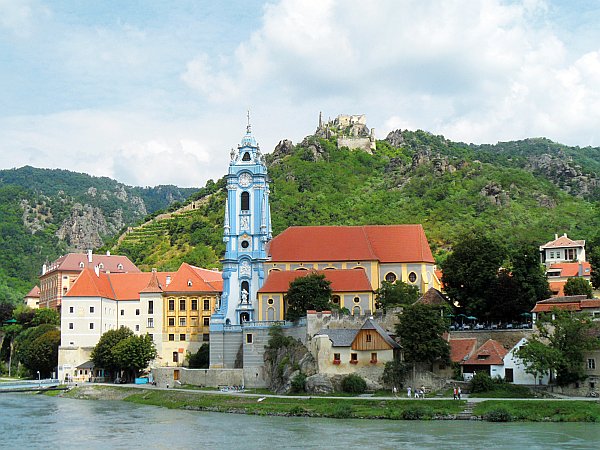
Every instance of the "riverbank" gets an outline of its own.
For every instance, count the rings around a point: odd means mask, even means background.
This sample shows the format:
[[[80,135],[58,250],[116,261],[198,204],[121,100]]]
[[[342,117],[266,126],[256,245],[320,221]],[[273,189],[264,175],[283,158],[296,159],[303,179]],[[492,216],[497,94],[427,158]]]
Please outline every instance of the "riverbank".
[[[410,420],[452,420],[464,417],[464,410],[471,410],[469,418],[499,422],[524,421],[535,422],[600,422],[600,401],[562,400],[486,400],[475,404],[465,401],[441,400],[437,399],[427,400],[360,398],[287,397],[240,395],[240,394],[228,395],[192,390],[162,389],[120,386],[90,385],[81,386],[59,395],[77,399],[116,400],[139,404],[158,406],[174,409],[258,415],[340,418]]]

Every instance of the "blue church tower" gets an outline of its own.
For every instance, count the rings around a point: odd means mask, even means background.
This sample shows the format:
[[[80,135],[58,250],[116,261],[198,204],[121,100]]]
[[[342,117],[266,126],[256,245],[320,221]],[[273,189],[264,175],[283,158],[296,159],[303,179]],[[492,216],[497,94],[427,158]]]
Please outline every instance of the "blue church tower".
[[[252,134],[249,119],[246,132],[236,150],[231,149],[229,169],[226,176],[227,188],[223,240],[227,246],[223,261],[223,292],[218,309],[212,316],[210,328],[211,334],[211,367],[213,360],[213,338],[221,332],[235,331],[246,322],[256,321],[255,314],[258,290],[263,285],[265,278],[263,263],[267,259],[266,244],[272,237],[267,169],[258,145]]]

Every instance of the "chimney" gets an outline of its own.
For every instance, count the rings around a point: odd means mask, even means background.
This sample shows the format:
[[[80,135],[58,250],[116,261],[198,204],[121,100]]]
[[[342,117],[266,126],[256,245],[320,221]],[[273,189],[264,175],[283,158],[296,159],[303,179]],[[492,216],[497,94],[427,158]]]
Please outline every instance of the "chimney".
[[[563,236],[566,237],[567,237],[567,233],[564,233]]]
[[[157,269],[155,268],[153,268],[151,269],[152,273],[156,273],[157,271]]]
[[[584,271],[583,264],[582,262],[579,262],[578,269],[578,276],[581,277],[584,275]]]
[[[47,265],[45,264],[43,264],[42,269],[42,275],[45,275],[47,271]]]
[[[95,273],[98,278],[99,276],[100,270],[98,265],[97,264],[94,268]]]
[[[107,256],[111,256],[111,254],[109,250],[107,250],[106,255]]]
[[[559,239],[558,238],[558,234],[555,233],[555,240]]]
[[[171,276],[169,274],[166,278],[166,285],[168,286],[170,284],[171,280]]]
[[[92,263],[93,257],[92,251],[90,248],[87,252],[88,259],[88,263]]]

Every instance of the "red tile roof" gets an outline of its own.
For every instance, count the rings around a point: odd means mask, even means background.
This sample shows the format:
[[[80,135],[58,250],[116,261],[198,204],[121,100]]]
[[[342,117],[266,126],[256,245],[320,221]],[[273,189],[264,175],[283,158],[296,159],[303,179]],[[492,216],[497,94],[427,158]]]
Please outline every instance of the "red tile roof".
[[[544,312],[551,312],[554,308],[562,310],[573,311],[580,311],[581,309],[579,303],[565,303],[547,304],[543,304],[537,303],[531,312],[537,313]]]
[[[575,262],[576,263],[556,263],[551,265],[548,270],[560,270],[560,277],[575,277],[582,276],[589,277],[591,274],[591,265],[589,262],[585,262],[579,263]],[[581,263],[581,269],[582,275],[579,274],[580,270],[580,265]]]
[[[549,241],[540,248],[551,248],[572,247],[580,247],[585,246],[585,240],[573,240],[569,238],[565,234],[552,241]]]
[[[168,292],[222,292],[223,286],[222,276],[221,272],[214,271],[203,269],[183,263],[175,274],[169,285],[163,285],[163,291]]]
[[[449,339],[450,351],[450,357],[452,362],[461,362],[467,359],[472,353],[475,347],[477,340],[474,338],[464,338],[460,339]]]
[[[551,281],[550,283],[549,281],[549,286],[552,293],[558,296],[563,296],[564,294],[564,286],[566,283],[566,281]]]
[[[371,292],[372,288],[363,268],[357,268],[355,269],[347,269],[341,270],[335,269],[319,271],[314,270],[278,271],[271,271],[262,287],[258,292],[261,293],[280,293],[288,291],[290,283],[297,278],[316,273],[324,275],[331,283],[331,288],[333,292]]]
[[[272,261],[356,261],[377,260],[382,263],[403,262],[422,262],[435,263],[423,229],[421,225],[389,225],[385,226],[373,225],[371,226],[322,226],[290,227],[271,241],[269,245],[268,252]]]
[[[555,297],[537,302],[532,312],[547,312],[551,311],[555,308],[560,310],[577,311],[587,308],[600,308],[600,299],[588,299],[583,295],[576,295],[578,296]]]
[[[467,360],[462,363],[465,365],[503,365],[503,357],[509,352],[499,342],[491,339],[489,339],[470,356]]]
[[[66,297],[100,297],[112,299],[117,299],[111,285],[108,274],[100,272],[97,276],[94,270],[90,269],[84,269],[80,274],[65,296]]]
[[[88,262],[88,254],[84,253],[70,253],[61,257],[49,264],[46,270],[46,274],[57,270],[64,271],[71,271],[78,272],[85,268],[93,268],[101,264],[103,267],[100,271],[119,272],[141,272],[126,256],[116,255],[102,255],[92,254],[92,263]],[[80,266],[83,262],[83,268]],[[122,268],[118,268],[121,264]]]
[[[39,298],[40,296],[40,289],[37,285],[33,287],[25,297],[28,298]]]

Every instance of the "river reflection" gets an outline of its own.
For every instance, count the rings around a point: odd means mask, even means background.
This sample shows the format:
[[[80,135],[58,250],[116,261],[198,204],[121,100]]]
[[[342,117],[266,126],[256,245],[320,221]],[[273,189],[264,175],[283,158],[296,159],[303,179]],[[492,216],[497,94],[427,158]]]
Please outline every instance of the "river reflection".
[[[350,448],[411,449],[419,448],[446,449],[546,449],[555,448],[586,449],[599,448],[600,425],[588,424],[501,424],[461,421],[386,421],[266,417],[173,410],[157,407],[133,405],[124,402],[90,401],[55,398],[40,395],[0,394],[0,449],[36,448],[81,449],[199,449],[272,449],[281,448],[346,449]]]

